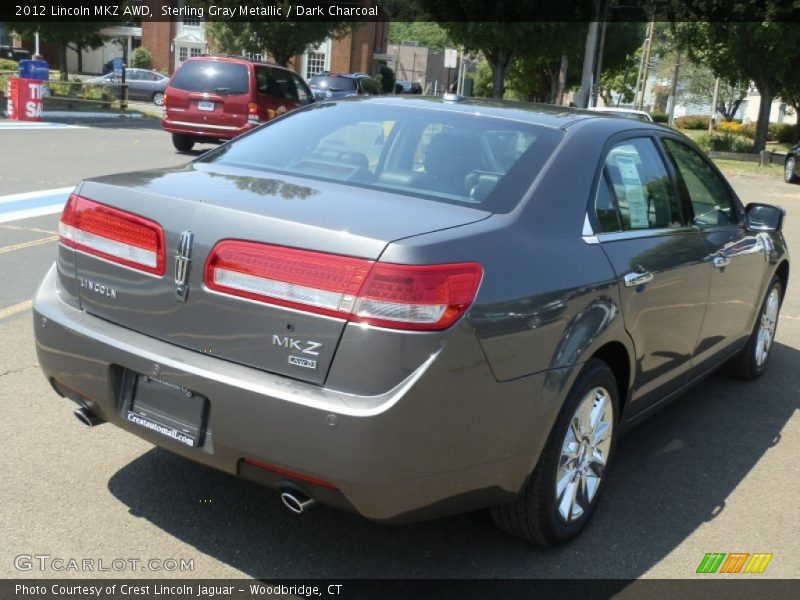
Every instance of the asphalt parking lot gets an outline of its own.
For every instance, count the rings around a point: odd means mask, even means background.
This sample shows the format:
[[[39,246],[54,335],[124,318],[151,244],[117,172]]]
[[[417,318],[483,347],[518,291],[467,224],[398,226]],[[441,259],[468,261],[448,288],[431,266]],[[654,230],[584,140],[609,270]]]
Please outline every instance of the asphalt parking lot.
[[[184,460],[110,426],[86,430],[72,418],[72,404],[54,394],[36,366],[29,301],[55,256],[58,210],[43,215],[82,177],[184,163],[190,156],[176,153],[166,135],[150,120],[109,121],[78,127],[12,129],[0,118],[0,369],[0,439],[0,577],[90,577],[95,576],[313,578],[413,577],[452,578],[690,578],[707,552],[766,552],[775,555],[762,577],[789,578],[800,575],[800,481],[796,462],[800,450],[800,269],[793,267],[769,370],[758,382],[744,384],[716,375],[621,439],[605,497],[588,529],[572,544],[553,550],[533,548],[498,531],[485,511],[407,526],[383,526],[321,506],[298,518],[284,509],[275,493]],[[752,175],[729,178],[743,200],[780,204],[788,210],[784,231],[795,261],[800,255],[800,186],[787,186],[779,178]],[[18,569],[20,554],[104,561],[107,566],[116,558],[140,560],[138,568],[88,573]],[[193,560],[192,571],[141,570],[142,561]],[[48,189],[52,195],[27,196]]]

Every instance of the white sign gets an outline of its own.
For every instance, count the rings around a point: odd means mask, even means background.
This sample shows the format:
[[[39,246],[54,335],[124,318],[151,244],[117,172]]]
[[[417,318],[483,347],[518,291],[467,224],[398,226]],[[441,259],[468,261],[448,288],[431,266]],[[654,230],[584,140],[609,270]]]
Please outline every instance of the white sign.
[[[446,68],[456,68],[457,64],[457,58],[458,54],[456,49],[447,48],[445,49],[444,66]]]

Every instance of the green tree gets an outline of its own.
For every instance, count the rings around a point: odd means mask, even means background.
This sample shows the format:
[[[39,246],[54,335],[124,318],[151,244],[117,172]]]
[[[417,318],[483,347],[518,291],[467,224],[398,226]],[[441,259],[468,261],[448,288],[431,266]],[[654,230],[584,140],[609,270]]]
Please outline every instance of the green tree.
[[[436,50],[442,50],[446,47],[451,44],[446,30],[442,28],[439,24],[431,22],[396,22],[392,21],[389,26],[389,31],[388,42],[391,44],[400,44],[404,42],[414,42],[423,47],[427,47]]]
[[[100,31],[111,23],[84,21],[75,21],[68,24],[57,22],[25,22],[13,24],[13,30],[22,38],[31,39],[38,32],[41,41],[55,44],[59,50],[59,65],[60,77],[62,81],[68,80],[67,63],[67,50],[70,45],[80,54],[83,49],[90,48],[97,48],[103,44],[106,38]]]
[[[713,94],[716,78],[712,70],[705,65],[688,63],[681,67],[681,80],[687,83],[679,94],[679,98],[686,103],[709,104],[713,101]],[[720,113],[726,121],[731,121],[747,96],[749,89],[749,82],[745,81],[736,82],[720,81],[716,111]]]
[[[538,44],[537,38],[546,24],[541,22],[532,22],[528,20],[532,8],[530,2],[523,2],[504,0],[489,2],[482,0],[419,0],[432,17],[436,19],[447,32],[451,40],[457,45],[461,45],[470,50],[481,51],[492,71],[492,97],[502,98],[505,91],[505,79],[507,70],[522,53],[533,44]],[[542,1],[536,4],[542,7],[542,17],[545,18],[548,4]]]
[[[149,69],[152,63],[152,58],[150,53],[145,47],[139,47],[134,49],[130,59],[131,67]]]
[[[295,56],[303,53],[329,38],[340,38],[351,31],[351,24],[339,22],[311,22],[286,20],[286,21],[268,21],[234,22],[219,21],[209,24],[208,30],[213,43],[220,51],[238,54],[242,51],[259,53],[266,50],[275,62],[284,66]]]
[[[680,22],[674,24],[673,29],[680,44],[688,53],[692,61],[708,66],[715,75],[727,81],[753,81],[761,97],[754,144],[756,153],[765,148],[771,106],[774,99],[790,80],[794,79],[800,57],[800,29],[795,22],[780,21],[780,7],[775,0],[769,0],[765,5],[773,10],[768,15],[775,20],[759,22]]]

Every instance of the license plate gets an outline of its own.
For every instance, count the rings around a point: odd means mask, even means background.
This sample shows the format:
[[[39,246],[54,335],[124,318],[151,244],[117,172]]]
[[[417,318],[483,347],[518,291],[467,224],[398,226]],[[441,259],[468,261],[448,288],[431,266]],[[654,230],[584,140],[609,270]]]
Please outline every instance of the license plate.
[[[204,421],[208,402],[206,398],[180,386],[163,379],[128,372],[125,380],[130,383],[125,386],[125,419],[131,423],[172,439],[177,442],[190,447],[198,447],[202,442]]]
[[[208,101],[199,101],[198,104],[198,109],[201,110],[206,111],[210,111],[208,112],[214,111],[215,106],[214,102]]]

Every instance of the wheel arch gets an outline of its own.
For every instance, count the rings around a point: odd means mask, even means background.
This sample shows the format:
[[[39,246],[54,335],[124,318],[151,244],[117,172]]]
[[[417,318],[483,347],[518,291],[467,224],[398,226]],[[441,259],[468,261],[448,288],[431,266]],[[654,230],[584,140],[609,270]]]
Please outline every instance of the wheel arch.
[[[782,293],[781,302],[785,298],[787,291],[789,276],[789,261],[784,259],[778,266],[776,269],[775,274],[779,279],[781,283],[782,287]]]
[[[632,372],[631,357],[625,345],[618,341],[610,341],[596,350],[592,356],[605,362],[611,370],[616,380],[620,395],[620,415],[624,414],[632,384],[631,378]]]

